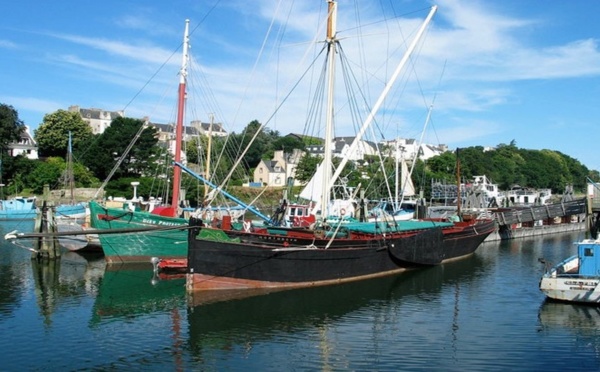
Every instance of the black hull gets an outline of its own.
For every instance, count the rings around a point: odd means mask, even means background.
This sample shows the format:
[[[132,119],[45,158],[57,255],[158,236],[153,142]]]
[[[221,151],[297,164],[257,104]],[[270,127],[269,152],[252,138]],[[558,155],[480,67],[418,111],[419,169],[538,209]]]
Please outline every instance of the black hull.
[[[188,258],[188,290],[298,287],[331,284],[393,274],[422,265],[435,265],[447,260],[472,254],[483,241],[494,229],[493,220],[451,232],[444,232],[440,229],[431,229],[416,233],[412,232],[389,239],[378,236],[371,239],[352,240],[346,239],[334,239],[332,245],[326,248],[321,244],[329,240],[318,241],[314,239],[292,238],[295,244],[291,245],[288,239],[263,241],[274,237],[255,234],[236,234],[244,239],[238,242],[197,239],[194,233],[190,233]]]

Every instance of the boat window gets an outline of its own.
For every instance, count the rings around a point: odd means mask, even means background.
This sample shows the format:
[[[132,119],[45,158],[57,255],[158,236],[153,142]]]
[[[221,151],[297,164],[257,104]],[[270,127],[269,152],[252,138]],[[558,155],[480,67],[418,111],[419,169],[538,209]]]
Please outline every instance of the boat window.
[[[584,256],[588,257],[592,257],[594,256],[593,251],[593,249],[591,248],[585,248],[584,251]]]

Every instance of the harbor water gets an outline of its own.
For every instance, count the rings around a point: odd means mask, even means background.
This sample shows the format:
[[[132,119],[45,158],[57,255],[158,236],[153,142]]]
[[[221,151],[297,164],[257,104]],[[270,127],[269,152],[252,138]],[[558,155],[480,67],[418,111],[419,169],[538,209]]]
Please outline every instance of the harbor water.
[[[539,258],[554,263],[575,253],[574,242],[585,237],[583,232],[508,241],[484,243],[473,256],[436,267],[414,270],[397,276],[337,286],[289,291],[242,299],[217,302],[192,307],[188,306],[183,279],[162,280],[149,268],[106,266],[102,257],[65,253],[59,261],[49,264],[35,264],[26,242],[19,241],[21,247],[0,239],[0,347],[2,371],[44,370],[73,370],[290,371],[377,371],[448,370],[489,371],[600,370],[600,310],[596,307],[547,302],[537,287],[544,267]],[[1,225],[2,235],[16,227]]]

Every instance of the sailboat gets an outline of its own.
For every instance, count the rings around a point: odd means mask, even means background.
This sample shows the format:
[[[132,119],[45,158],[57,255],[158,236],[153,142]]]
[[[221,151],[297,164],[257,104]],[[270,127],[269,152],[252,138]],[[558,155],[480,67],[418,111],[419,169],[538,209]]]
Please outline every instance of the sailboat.
[[[171,205],[167,207],[156,207],[150,212],[127,209],[106,207],[95,201],[89,201],[91,227],[99,231],[99,238],[107,263],[150,263],[153,257],[167,259],[182,258],[187,255],[187,219],[180,218],[178,213],[179,205],[181,177],[181,169],[175,166],[171,194]],[[174,158],[176,162],[181,162],[181,146],[183,135],[183,126],[186,90],[186,86],[189,40],[189,20],[186,20],[183,42],[183,52],[178,91],[178,101]],[[173,229],[180,225],[182,229]],[[140,233],[145,227],[147,231]]]
[[[369,211],[369,221],[383,220],[404,221],[414,219],[416,209],[415,188],[409,173],[405,159],[396,160],[396,188],[394,197],[380,200],[376,206]],[[400,184],[400,190],[397,189]],[[401,179],[399,183],[399,176]]]
[[[374,222],[359,222],[327,223],[326,209],[330,204],[330,190],[339,177],[347,158],[333,171],[331,146],[333,135],[333,79],[334,61],[339,41],[336,34],[337,2],[328,0],[327,36],[323,47],[327,49],[327,62],[329,69],[326,117],[325,147],[322,170],[322,191],[315,210],[324,210],[314,228],[293,228],[282,226],[246,226],[241,230],[221,228],[217,229],[205,226],[202,220],[191,218],[188,245],[188,262],[186,286],[192,296],[210,291],[279,290],[335,284],[397,274],[411,268],[427,265],[436,265],[448,260],[471,255],[488,235],[495,230],[495,222],[490,219],[477,219],[455,222],[436,220],[413,220],[400,223]],[[401,69],[437,10],[434,5],[429,13],[395,72],[350,147],[349,153],[356,147]]]
[[[69,203],[64,204],[60,204],[55,207],[55,218],[58,220],[76,221],[85,219],[88,214],[87,206],[86,203],[80,202],[76,202],[74,191],[75,187],[73,166],[72,143],[72,138],[71,133],[69,131],[67,156],[65,178],[65,185],[68,189],[69,193]]]

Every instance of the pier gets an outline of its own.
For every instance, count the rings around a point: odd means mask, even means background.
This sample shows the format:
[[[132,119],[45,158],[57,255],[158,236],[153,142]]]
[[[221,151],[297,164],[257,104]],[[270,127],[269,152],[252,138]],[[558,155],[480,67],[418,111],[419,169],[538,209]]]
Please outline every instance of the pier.
[[[550,204],[505,208],[498,208],[490,209],[494,216],[498,224],[498,228],[496,232],[490,235],[486,241],[497,240],[505,240],[529,236],[543,235],[552,233],[576,231],[584,230],[591,227],[589,224],[591,211],[588,208],[590,204],[587,197],[578,199],[558,202]]]

